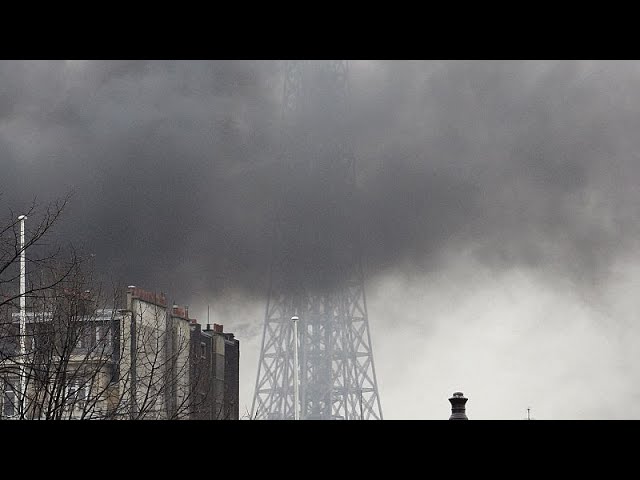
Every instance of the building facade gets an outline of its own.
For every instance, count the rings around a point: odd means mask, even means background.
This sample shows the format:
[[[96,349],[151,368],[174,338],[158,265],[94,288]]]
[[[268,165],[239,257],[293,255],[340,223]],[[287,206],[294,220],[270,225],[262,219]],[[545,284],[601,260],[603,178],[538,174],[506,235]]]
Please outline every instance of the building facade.
[[[104,417],[111,408],[117,376],[117,340],[122,317],[117,310],[94,308],[84,295],[63,292],[51,302],[47,302],[48,309],[31,308],[25,315],[25,332],[20,332],[18,313],[5,313],[0,322],[0,386],[2,390],[0,401],[0,419],[20,418],[35,419],[91,419]]]
[[[25,345],[22,350],[18,312],[7,313],[0,318],[0,419],[178,419],[201,418],[206,419],[237,418],[237,376],[238,342],[218,325],[203,331],[196,320],[189,317],[188,308],[168,304],[165,296],[131,286],[126,291],[122,309],[97,309],[86,295],[71,294],[48,305],[49,309],[32,307],[26,314]]]
[[[225,346],[225,360],[224,383],[224,419],[239,420],[239,361],[240,357],[239,342],[235,337],[233,333],[223,333]],[[219,328],[222,330],[222,326]]]
[[[192,384],[194,389],[193,396],[194,402],[192,412],[192,419],[209,420],[239,420],[238,396],[239,392],[239,342],[232,333],[224,333],[222,325],[213,324],[213,329],[209,323],[203,331],[199,325],[195,324],[192,327],[192,347],[193,357],[197,359],[192,365],[194,381]]]
[[[121,400],[129,409],[124,409],[131,419],[181,419],[189,417],[190,399],[190,321],[187,308],[174,305],[168,306],[165,295],[147,291],[130,285],[126,293],[126,307],[120,311],[123,317],[120,337],[121,349],[119,384]]]

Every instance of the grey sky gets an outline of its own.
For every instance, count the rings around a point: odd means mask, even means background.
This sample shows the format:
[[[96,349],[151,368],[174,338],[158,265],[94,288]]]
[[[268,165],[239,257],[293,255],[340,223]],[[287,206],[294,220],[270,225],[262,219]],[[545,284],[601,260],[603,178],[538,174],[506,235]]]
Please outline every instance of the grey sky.
[[[358,193],[371,332],[385,418],[446,418],[450,409],[446,398],[457,389],[467,393],[469,418],[521,418],[529,406],[538,418],[640,418],[640,405],[621,413],[616,397],[640,397],[633,359],[637,351],[638,229],[640,161],[639,157],[640,63],[611,61],[353,61],[350,73],[351,89],[349,125],[357,158]],[[76,196],[56,235],[96,254],[97,265],[117,280],[168,292],[205,322],[207,301],[215,318],[242,340],[241,401],[249,407],[255,378],[266,288],[271,214],[281,182],[277,160],[282,87],[282,63],[274,61],[168,61],[0,62],[0,147],[2,207],[18,209],[36,194],[44,202],[75,188]],[[300,186],[311,198],[319,187],[313,183]]]

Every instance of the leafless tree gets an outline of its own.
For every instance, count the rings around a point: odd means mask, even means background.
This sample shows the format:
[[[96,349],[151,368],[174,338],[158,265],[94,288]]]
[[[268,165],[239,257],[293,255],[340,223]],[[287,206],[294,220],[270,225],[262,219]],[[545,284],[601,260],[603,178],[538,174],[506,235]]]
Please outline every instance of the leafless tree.
[[[208,400],[207,388],[202,389],[200,375],[206,374],[192,354],[189,319],[175,317],[172,307],[146,302],[131,302],[121,287],[103,288],[93,277],[93,264],[72,251],[42,245],[67,204],[69,197],[45,209],[40,221],[34,222],[37,212],[34,205],[26,213],[35,227],[29,231],[25,245],[29,267],[25,332],[21,331],[17,306],[19,297],[17,264],[22,250],[19,243],[18,222],[13,214],[7,225],[0,230],[0,382],[0,418],[35,419],[188,419],[199,406],[198,402]],[[19,348],[21,336],[25,341],[25,352]],[[206,394],[196,397],[196,391]]]
[[[14,404],[17,400],[16,393],[20,378],[24,379],[25,375],[21,369],[26,365],[26,360],[18,348],[20,337],[25,337],[27,332],[20,332],[17,324],[13,322],[12,313],[17,307],[21,294],[18,288],[19,278],[19,260],[23,252],[29,251],[26,257],[29,270],[37,274],[26,285],[25,297],[30,300],[60,285],[70,275],[78,261],[72,249],[67,256],[60,247],[56,248],[47,243],[52,229],[60,218],[68,204],[72,195],[68,195],[48,205],[40,206],[34,201],[26,211],[19,212],[28,217],[24,245],[20,240],[18,215],[10,210],[8,216],[0,225],[0,369],[3,375],[0,380],[2,407],[0,415],[5,415],[14,411]]]
[[[10,353],[3,356],[0,375],[6,386],[5,402],[12,400],[14,406],[4,403],[4,415],[30,419],[187,419],[198,405],[194,394],[201,380],[198,376],[206,371],[192,367],[197,360],[191,356],[190,327],[188,320],[173,317],[171,310],[144,302],[131,308],[121,294],[123,288],[111,288],[108,293],[98,288],[88,289],[88,278],[82,271],[83,263],[78,263],[70,275],[54,287],[40,291],[30,299],[25,332],[27,348],[24,358]],[[17,352],[19,335],[15,312],[12,322],[5,323],[2,337],[6,346],[2,352]],[[22,404],[20,385],[24,379],[24,396]]]
[[[20,238],[18,214],[12,211],[4,221],[0,223],[0,308],[15,305],[20,296],[17,288],[19,277],[19,258],[23,251],[30,251],[27,260],[32,270],[48,270],[51,263],[59,259],[61,255],[61,248],[41,248],[45,242],[52,229],[61,217],[73,194],[68,195],[40,208],[35,201],[22,213],[29,218],[26,229],[24,246],[21,245]],[[26,291],[27,296],[57,285],[73,270],[74,260],[68,264],[66,269],[59,269],[61,263],[57,263],[57,276],[48,277],[49,282],[31,282]]]

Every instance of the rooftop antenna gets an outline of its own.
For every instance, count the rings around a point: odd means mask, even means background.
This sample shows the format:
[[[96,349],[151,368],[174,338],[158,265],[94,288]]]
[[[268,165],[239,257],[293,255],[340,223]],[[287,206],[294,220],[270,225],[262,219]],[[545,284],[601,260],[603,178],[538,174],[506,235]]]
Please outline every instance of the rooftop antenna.
[[[530,407],[528,407],[527,410],[527,420],[531,420],[530,415]]]

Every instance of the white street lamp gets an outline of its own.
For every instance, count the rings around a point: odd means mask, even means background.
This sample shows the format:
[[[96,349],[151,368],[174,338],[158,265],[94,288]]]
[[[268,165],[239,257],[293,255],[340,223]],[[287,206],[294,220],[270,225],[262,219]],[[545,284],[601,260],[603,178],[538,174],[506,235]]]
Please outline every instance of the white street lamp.
[[[25,340],[26,334],[26,300],[25,296],[26,290],[26,278],[25,239],[25,226],[24,222],[28,217],[25,215],[21,215],[17,218],[20,222],[20,303],[20,328],[19,332],[20,344],[20,398],[19,405],[20,417],[22,418],[24,414],[24,399],[26,395],[26,384],[24,363],[26,354]]]
[[[299,390],[298,357],[298,342],[297,323],[299,319],[297,316],[293,316],[291,319],[293,323],[293,332],[294,354],[294,370],[293,374],[294,384],[294,420],[299,420]]]

